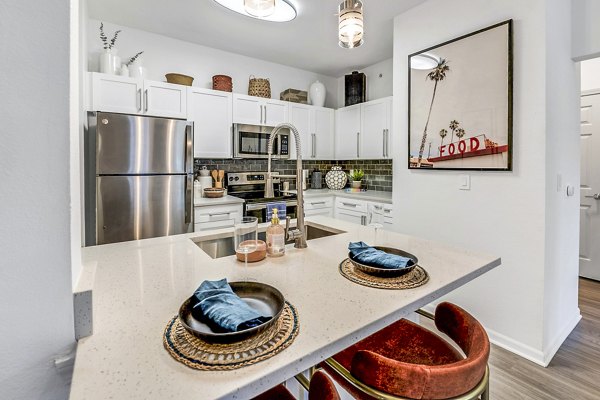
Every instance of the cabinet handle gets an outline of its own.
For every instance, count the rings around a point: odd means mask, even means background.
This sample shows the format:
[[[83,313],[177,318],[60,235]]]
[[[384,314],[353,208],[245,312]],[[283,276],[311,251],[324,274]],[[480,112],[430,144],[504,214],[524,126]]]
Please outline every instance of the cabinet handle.
[[[313,133],[312,136],[312,157],[315,158],[316,156],[316,134]]]
[[[342,205],[350,207],[352,207],[356,208],[357,206],[357,204],[347,203],[342,202]]]
[[[389,129],[385,129],[385,136],[386,140],[385,144],[386,148],[385,156],[388,157],[389,157]]]
[[[264,107],[264,123],[266,126],[267,122],[267,107],[266,105],[262,106]]]
[[[366,216],[361,216],[361,225],[365,226],[366,224]]]
[[[147,112],[148,110],[148,90],[147,88],[144,92],[144,111]]]
[[[260,124],[263,124],[263,107],[264,106],[260,105]]]
[[[383,129],[382,134],[383,134],[382,141],[382,157],[386,158],[386,131],[387,130]]]
[[[357,158],[361,157],[360,156],[360,132],[357,132],[357,148],[356,146],[357,154]]]
[[[141,112],[142,108],[142,90],[140,87],[137,92],[136,105],[138,113],[139,112]]]
[[[226,213],[208,213],[209,217],[220,216],[228,216],[232,213],[228,212],[224,212]]]
[[[322,202],[311,202],[311,205],[318,205],[322,204],[324,205],[327,203],[324,201],[320,201]]]

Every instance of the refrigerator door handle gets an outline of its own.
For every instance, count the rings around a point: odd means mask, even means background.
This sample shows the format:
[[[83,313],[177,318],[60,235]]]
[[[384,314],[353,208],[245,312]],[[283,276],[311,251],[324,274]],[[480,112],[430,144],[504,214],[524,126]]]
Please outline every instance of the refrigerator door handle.
[[[193,189],[193,174],[188,174],[186,179],[185,192],[185,217],[184,224],[192,224],[193,206],[193,201],[192,197]]]
[[[193,144],[193,130],[194,126],[192,122],[186,125],[185,132],[186,141],[185,148],[185,170],[187,174],[193,174],[194,170]]]

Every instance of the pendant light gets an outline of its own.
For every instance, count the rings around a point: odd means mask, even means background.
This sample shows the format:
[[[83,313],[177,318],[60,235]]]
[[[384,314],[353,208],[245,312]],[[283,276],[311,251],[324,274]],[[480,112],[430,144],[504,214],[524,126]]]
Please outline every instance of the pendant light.
[[[297,12],[295,8],[289,0],[213,0],[217,3],[230,10],[245,16],[266,21],[277,22],[287,22],[296,18]]]
[[[246,12],[252,16],[258,18],[263,18],[267,17],[271,15],[275,12],[275,0],[244,0],[244,7]]]
[[[339,7],[339,45],[344,48],[353,48],[361,46],[363,43],[364,28],[363,23],[363,3],[359,0],[344,0]]]

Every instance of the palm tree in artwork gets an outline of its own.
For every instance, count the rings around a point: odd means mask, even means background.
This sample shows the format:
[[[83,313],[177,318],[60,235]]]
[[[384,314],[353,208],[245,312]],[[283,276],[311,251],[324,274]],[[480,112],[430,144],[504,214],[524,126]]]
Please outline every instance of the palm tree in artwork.
[[[443,142],[445,137],[447,136],[448,131],[445,129],[441,129],[439,133],[439,134],[441,138],[441,146],[443,146]]]
[[[452,133],[451,138],[451,144],[453,141],[454,134],[457,129],[459,126],[459,122],[456,120],[452,120],[450,123],[449,128],[450,128]]]
[[[458,128],[456,131],[456,135],[459,140],[463,138],[465,134],[465,130],[462,128]]]
[[[435,98],[438,84],[441,81],[446,77],[446,73],[450,70],[448,63],[446,59],[440,59],[437,66],[427,75],[427,79],[434,81],[434,86],[432,98],[430,105],[427,121],[425,126],[418,156],[417,167],[420,167],[427,139],[427,131]]]

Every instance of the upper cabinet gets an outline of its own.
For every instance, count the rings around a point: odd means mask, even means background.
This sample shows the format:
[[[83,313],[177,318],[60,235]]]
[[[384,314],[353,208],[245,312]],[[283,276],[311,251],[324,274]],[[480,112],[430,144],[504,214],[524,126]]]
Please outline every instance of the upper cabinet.
[[[192,87],[188,87],[187,96],[188,105],[187,103],[188,120],[194,121],[194,158],[232,158],[232,94],[227,92]]]
[[[374,159],[391,158],[391,119],[392,97],[376,100],[336,110],[336,140],[335,155],[337,159]]]
[[[334,110],[326,108],[319,107],[295,103],[289,103],[289,121],[298,129],[301,139],[302,159],[312,159],[317,160],[332,159],[334,155]],[[290,142],[291,149],[290,158],[294,159],[297,158],[295,140],[292,135]]]
[[[179,85],[98,73],[92,73],[92,111],[100,111],[177,118],[187,118],[187,112],[186,87]]]
[[[269,126],[274,126],[288,121],[288,103],[283,101],[252,96],[233,94],[233,123]]]

